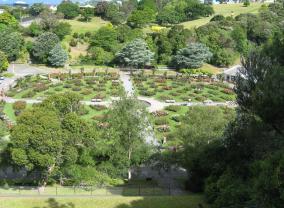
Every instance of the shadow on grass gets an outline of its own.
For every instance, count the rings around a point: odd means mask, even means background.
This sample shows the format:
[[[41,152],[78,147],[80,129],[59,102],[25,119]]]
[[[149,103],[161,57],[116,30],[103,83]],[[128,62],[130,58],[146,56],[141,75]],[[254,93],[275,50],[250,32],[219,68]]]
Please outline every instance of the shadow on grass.
[[[51,198],[46,201],[48,205],[43,207],[33,207],[36,208],[75,208],[75,205],[71,202],[65,204],[61,204],[54,199],[55,198]]]

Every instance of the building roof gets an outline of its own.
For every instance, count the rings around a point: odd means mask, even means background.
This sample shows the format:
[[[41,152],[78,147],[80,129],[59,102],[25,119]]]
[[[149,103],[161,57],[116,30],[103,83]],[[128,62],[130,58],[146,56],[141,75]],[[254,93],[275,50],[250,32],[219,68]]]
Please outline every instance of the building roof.
[[[227,75],[234,76],[236,76],[239,72],[240,74],[240,69],[243,67],[240,65],[236,65],[228,69],[224,70],[224,72],[223,73]]]
[[[82,8],[93,8],[95,7],[89,4],[86,5],[80,6]]]
[[[26,5],[27,3],[23,1],[17,1],[13,3],[16,4],[21,4]]]

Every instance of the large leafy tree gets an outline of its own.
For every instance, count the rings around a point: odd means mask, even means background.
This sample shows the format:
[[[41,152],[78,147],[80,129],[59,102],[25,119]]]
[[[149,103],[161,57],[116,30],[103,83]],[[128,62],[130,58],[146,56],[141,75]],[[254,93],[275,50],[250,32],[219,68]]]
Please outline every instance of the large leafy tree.
[[[39,181],[41,185],[46,185],[49,177],[56,168],[58,166],[62,163],[61,156],[63,152],[64,143],[61,130],[59,117],[55,114],[57,113],[41,108],[36,108],[22,113],[17,121],[17,125],[12,129],[11,136],[11,141],[10,152],[12,163],[17,166],[26,168],[29,171],[38,171],[40,175],[40,181]]]
[[[63,15],[60,13],[55,14],[48,10],[44,10],[44,11],[40,13],[40,24],[42,28],[46,31],[51,31],[58,26],[59,22],[59,20],[63,18]]]
[[[58,36],[60,40],[63,40],[66,35],[70,35],[72,30],[71,27],[71,25],[69,23],[65,22],[61,22],[51,31],[53,32]]]
[[[33,16],[38,16],[39,14],[45,10],[48,10],[48,7],[42,3],[34,3],[29,9],[29,14],[31,14]]]
[[[187,48],[180,49],[177,53],[177,54],[173,59],[173,63],[172,63],[177,69],[186,68],[198,68],[202,66],[204,62],[209,60],[212,56],[212,54],[209,49],[204,44],[198,43],[190,43]]]
[[[210,142],[214,145],[220,141],[225,129],[230,121],[232,121],[234,117],[234,111],[230,109],[215,107],[191,107],[185,115],[181,120],[181,125],[177,133],[183,148],[182,155],[182,164],[188,171],[189,175],[188,188],[193,191],[199,191],[203,189],[204,183],[204,177],[209,175],[211,170],[210,163],[212,161],[205,157],[202,158],[202,154],[204,154],[207,152],[211,154],[216,154],[210,151],[211,147],[206,147]],[[221,150],[220,155],[221,157]]]
[[[127,24],[132,27],[137,28],[135,27],[141,28],[150,23],[154,21],[155,19],[155,12],[153,10],[146,8],[147,9],[140,10],[136,10],[129,16],[127,20]]]
[[[68,53],[64,50],[60,44],[58,44],[49,52],[49,56],[48,59],[49,63],[53,66],[58,67],[64,66],[66,62],[68,59]]]
[[[104,27],[102,27],[92,36],[90,41],[91,46],[100,47],[104,49],[106,51],[112,52],[116,52],[118,48],[118,44],[117,37],[118,35],[116,30],[110,25]]]
[[[12,27],[16,27],[18,26],[18,22],[14,16],[7,12],[3,12],[5,13],[0,14],[0,25],[3,25]]]
[[[9,61],[13,61],[17,59],[19,56],[23,47],[24,42],[23,38],[20,33],[14,31],[9,29],[5,29],[5,30],[0,31],[0,50],[4,52],[6,54]]]
[[[63,13],[65,19],[72,19],[76,17],[80,14],[80,9],[78,5],[70,1],[63,1],[62,3],[57,6],[57,12],[59,13]]]
[[[59,38],[53,33],[49,32],[45,32],[38,37],[34,43],[32,49],[32,54],[33,56],[36,60],[37,61],[41,63],[47,63],[50,51],[59,43]]]
[[[128,170],[128,179],[131,179],[131,168],[136,165],[141,164],[145,159],[147,155],[148,150],[146,143],[146,138],[148,134],[147,130],[149,127],[146,110],[144,106],[136,99],[132,97],[122,97],[122,99],[114,103],[113,108],[109,112],[109,128],[105,136],[110,140],[109,142],[113,148],[112,154],[110,155],[111,159],[115,163],[119,164],[119,168]]]
[[[95,12],[93,8],[84,8],[81,12],[82,19],[87,22],[89,22],[94,15],[94,11]]]
[[[122,65],[127,66],[134,67],[136,68],[143,67],[148,64],[150,64],[152,60],[154,55],[149,49],[145,41],[141,39],[135,39],[135,40],[131,42],[127,45],[119,52],[116,55],[117,62]]]

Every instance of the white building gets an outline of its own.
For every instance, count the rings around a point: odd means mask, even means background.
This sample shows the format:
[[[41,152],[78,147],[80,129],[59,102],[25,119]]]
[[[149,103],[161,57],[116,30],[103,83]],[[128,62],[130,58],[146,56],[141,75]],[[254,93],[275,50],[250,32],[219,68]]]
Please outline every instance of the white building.
[[[242,66],[240,65],[236,65],[228,69],[224,70],[223,74],[224,80],[225,81],[229,82],[233,82],[235,81],[237,76],[240,72],[240,71],[242,68]]]

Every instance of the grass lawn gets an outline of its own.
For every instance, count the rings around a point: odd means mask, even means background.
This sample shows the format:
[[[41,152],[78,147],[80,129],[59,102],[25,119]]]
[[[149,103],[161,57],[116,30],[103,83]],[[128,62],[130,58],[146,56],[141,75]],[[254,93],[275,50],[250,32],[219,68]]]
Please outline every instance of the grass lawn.
[[[14,110],[12,106],[14,104],[10,103],[6,103],[3,110],[3,114],[4,112],[8,118],[12,121],[16,121],[16,117],[14,113]]]
[[[203,201],[203,197],[200,195],[190,195],[186,196],[172,196],[150,197],[111,197],[77,198],[76,197],[70,198],[55,198],[57,199],[39,198],[34,197],[32,198],[0,198],[0,208],[61,208],[59,207],[66,208],[153,208],[200,208],[199,204],[202,204],[204,208],[208,207]]]
[[[70,24],[72,29],[72,33],[76,32],[79,33],[84,33],[90,31],[88,32],[93,32],[97,30],[101,27],[106,25],[110,22],[104,20],[99,17],[93,17],[91,21],[87,22],[83,22],[76,19],[72,20],[64,20],[64,21],[69,23]]]
[[[250,6],[246,7],[244,7],[242,3],[238,4],[217,4],[213,5],[213,6],[215,13],[214,15],[220,14],[226,16],[236,16],[242,13],[257,13],[259,9],[263,3],[251,3]],[[188,21],[186,22],[180,24],[185,26],[183,27],[190,29],[192,28],[201,26],[209,22],[210,20],[213,16],[209,16],[211,17],[207,17],[191,21]]]

